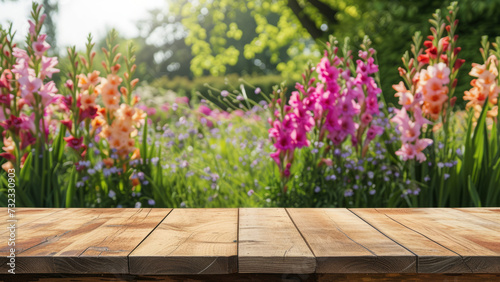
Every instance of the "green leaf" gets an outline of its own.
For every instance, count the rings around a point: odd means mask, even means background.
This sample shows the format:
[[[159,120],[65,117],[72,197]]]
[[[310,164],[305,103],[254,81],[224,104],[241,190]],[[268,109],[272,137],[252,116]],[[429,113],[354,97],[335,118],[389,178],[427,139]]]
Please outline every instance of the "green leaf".
[[[66,208],[72,207],[73,205],[73,200],[76,193],[76,181],[77,175],[76,168],[77,167],[73,166],[70,176],[70,182],[69,180],[66,196]]]
[[[468,182],[468,190],[472,200],[475,207],[481,207],[481,202],[478,193],[474,184],[472,181],[470,176],[469,175]]]

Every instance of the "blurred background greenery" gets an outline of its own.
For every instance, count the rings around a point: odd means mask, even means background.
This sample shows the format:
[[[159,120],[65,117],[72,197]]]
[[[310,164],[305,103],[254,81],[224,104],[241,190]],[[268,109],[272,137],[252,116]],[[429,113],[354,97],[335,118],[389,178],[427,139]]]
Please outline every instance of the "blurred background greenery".
[[[149,11],[147,17],[135,23],[139,31],[135,38],[120,38],[120,45],[125,48],[124,41],[133,41],[137,47],[138,76],[143,83],[158,89],[158,95],[170,90],[180,95],[192,96],[195,91],[206,91],[205,83],[224,90],[227,82],[234,83],[241,77],[265,91],[270,91],[272,86],[286,80],[288,85],[293,86],[308,60],[319,57],[323,42],[327,41],[329,35],[333,35],[340,39],[349,36],[353,45],[358,45],[366,34],[371,38],[379,60],[382,88],[387,101],[395,102],[392,86],[399,81],[397,67],[401,65],[401,56],[409,48],[414,32],[420,30],[426,35],[429,27],[428,18],[437,9],[444,9],[449,3],[445,1],[417,0],[258,0],[165,0],[164,6]],[[461,57],[467,61],[460,74],[457,95],[461,96],[464,90],[469,89],[467,74],[471,70],[471,62],[482,62],[478,51],[481,35],[489,35],[491,39],[500,34],[500,0],[459,0],[459,44],[462,48]],[[48,16],[45,27],[51,44],[58,47],[59,52],[64,52],[64,46],[59,46],[55,40],[58,29],[56,18],[59,0],[42,0]],[[105,45],[104,38],[95,38],[99,48]],[[459,96],[459,105],[463,107],[463,103]]]

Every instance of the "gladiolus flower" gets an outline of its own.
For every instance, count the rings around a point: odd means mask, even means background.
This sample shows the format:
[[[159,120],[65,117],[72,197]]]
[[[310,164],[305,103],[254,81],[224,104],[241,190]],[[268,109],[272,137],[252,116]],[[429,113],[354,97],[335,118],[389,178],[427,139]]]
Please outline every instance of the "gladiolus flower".
[[[14,162],[16,158],[15,157],[12,153],[4,152],[2,153],[0,153],[0,157],[2,157],[9,161]]]
[[[83,146],[83,137],[77,138],[76,138],[72,136],[68,136],[70,137],[66,137],[63,139],[67,142],[68,146],[76,150],[78,150],[82,148]]]

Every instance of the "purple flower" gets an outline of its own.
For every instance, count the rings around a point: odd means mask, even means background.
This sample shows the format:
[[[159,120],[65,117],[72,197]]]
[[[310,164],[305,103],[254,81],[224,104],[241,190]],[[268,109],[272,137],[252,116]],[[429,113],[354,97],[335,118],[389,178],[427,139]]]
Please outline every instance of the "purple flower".
[[[110,198],[114,198],[116,195],[116,193],[112,190],[110,190],[108,194],[109,199]]]
[[[261,89],[258,87],[256,88],[254,93],[257,95],[261,93]]]
[[[252,189],[248,191],[247,194],[248,196],[252,196],[254,194],[254,190]]]
[[[140,202],[136,202],[135,207],[136,208],[141,208],[142,204]]]
[[[223,97],[227,97],[229,94],[230,93],[226,90],[222,90],[224,91],[221,91],[221,96]]]
[[[321,190],[322,189],[318,186],[316,186],[314,190],[315,193],[319,193]]]
[[[353,190],[349,189],[345,191],[344,194],[345,197],[349,197],[353,196]]]
[[[369,178],[372,179],[374,178],[374,172],[370,171],[367,173]]]
[[[155,200],[151,199],[149,199],[148,202],[149,205],[154,206],[155,204]]]
[[[154,165],[157,165],[158,161],[159,161],[159,157],[154,157],[151,159],[151,163]]]
[[[144,179],[144,173],[142,172],[138,172],[137,175],[141,181],[142,180]]]

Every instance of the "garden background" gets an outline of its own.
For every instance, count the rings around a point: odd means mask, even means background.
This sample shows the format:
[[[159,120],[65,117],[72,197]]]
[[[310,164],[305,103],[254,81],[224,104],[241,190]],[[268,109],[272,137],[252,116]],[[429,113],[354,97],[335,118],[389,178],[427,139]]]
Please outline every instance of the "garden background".
[[[380,122],[393,129],[389,123],[394,108],[401,108],[392,86],[402,81],[398,67],[403,66],[401,58],[410,47],[415,31],[421,31],[425,38],[431,25],[428,20],[438,8],[445,14],[449,4],[430,1],[327,1],[315,0],[241,1],[166,1],[164,6],[150,11],[148,16],[136,23],[139,37],[125,38],[109,29],[107,38],[93,38],[95,57],[81,47],[79,55],[56,42],[58,27],[58,1],[41,1],[47,16],[40,32],[47,34],[46,42],[51,46],[46,56],[58,56],[60,72],[54,72],[51,78],[63,96],[81,95],[67,84],[68,78],[78,85],[77,75],[97,69],[103,74],[113,74],[112,65],[118,62],[122,68],[118,72],[127,88],[121,102],[142,110],[147,116],[144,122],[128,133],[136,150],[116,155],[110,140],[95,139],[89,122],[74,120],[73,127],[56,126],[46,141],[38,141],[23,149],[17,148],[18,163],[30,163],[17,167],[17,206],[90,207],[176,207],[307,206],[348,207],[451,206],[494,206],[499,204],[500,168],[497,140],[496,119],[488,119],[484,110],[477,115],[467,111],[463,93],[471,88],[471,63],[482,63],[486,60],[479,51],[482,36],[487,35],[491,40],[500,35],[500,1],[458,1],[458,44],[461,48],[460,57],[465,63],[458,73],[456,86],[453,118],[449,118],[450,136],[426,132],[435,142],[426,152],[428,161],[425,166],[415,160],[403,161],[394,153],[400,145],[396,130],[388,130],[372,142],[368,154],[359,154],[349,140],[331,152],[332,158],[315,158],[329,146],[317,141],[295,151],[294,164],[289,172],[276,165],[270,155],[275,149],[269,137],[268,109],[272,103],[259,103],[265,96],[278,98],[280,90],[289,97],[297,82],[302,83],[302,74],[308,62],[318,63],[332,34],[342,44],[348,35],[354,55],[367,36],[376,52],[377,74],[381,107]],[[65,138],[80,136],[78,125],[86,141],[85,153],[66,145]],[[2,172],[1,205],[7,204],[7,172]],[[126,72],[139,80],[137,85],[125,76]],[[8,152],[9,143],[2,142],[2,152]],[[19,36],[14,41],[24,46],[24,38]],[[81,34],[79,45],[86,41],[87,34]],[[139,97],[139,102],[132,102],[132,95]],[[118,6],[111,13],[121,13]],[[2,157],[2,165],[10,160]],[[9,25],[2,20],[3,29]],[[117,52],[124,55],[116,59]]]

